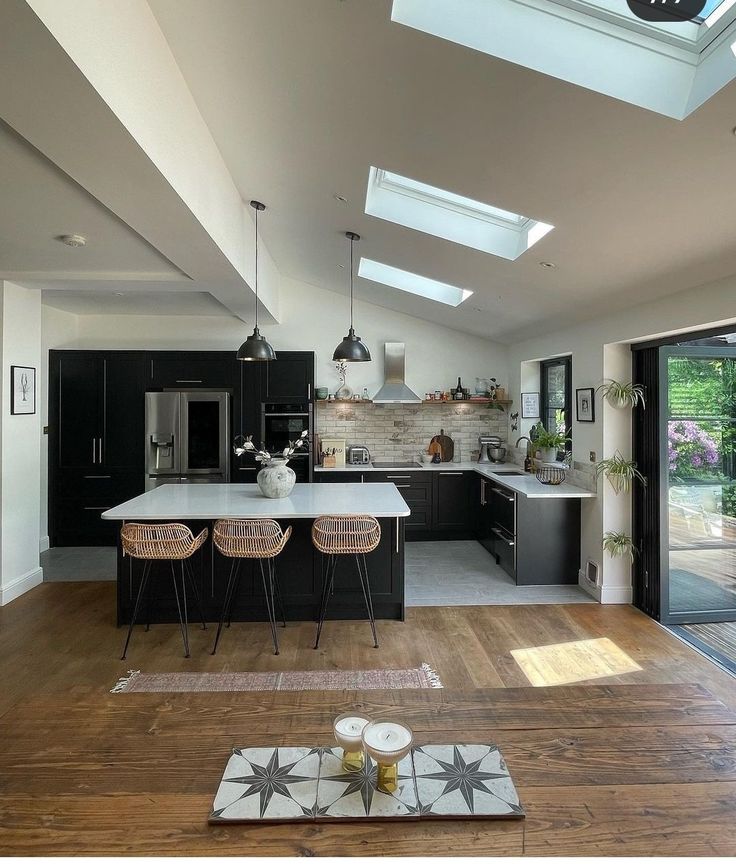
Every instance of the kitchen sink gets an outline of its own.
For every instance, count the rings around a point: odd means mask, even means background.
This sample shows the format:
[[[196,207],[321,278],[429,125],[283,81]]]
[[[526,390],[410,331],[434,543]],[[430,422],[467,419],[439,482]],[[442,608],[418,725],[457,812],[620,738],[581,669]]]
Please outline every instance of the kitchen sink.
[[[521,470],[516,469],[490,468],[491,472],[501,475],[508,476],[526,476],[525,472]]]
[[[374,468],[383,469],[401,469],[412,468],[412,469],[423,468],[420,463],[412,461],[380,461],[376,460],[371,463]]]

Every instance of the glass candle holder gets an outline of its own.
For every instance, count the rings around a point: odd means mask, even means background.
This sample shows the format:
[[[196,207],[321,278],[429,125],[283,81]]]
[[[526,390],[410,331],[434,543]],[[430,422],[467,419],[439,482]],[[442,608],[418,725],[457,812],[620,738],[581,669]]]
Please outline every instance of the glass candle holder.
[[[406,725],[393,721],[372,721],[364,727],[362,735],[363,744],[366,752],[378,764],[377,783],[378,790],[391,794],[398,789],[398,764],[410,751],[413,741],[412,731]]]
[[[342,764],[344,771],[359,771],[363,768],[365,758],[362,739],[362,733],[365,726],[369,723],[369,719],[351,712],[338,716],[333,723],[333,730],[336,741],[344,750]]]

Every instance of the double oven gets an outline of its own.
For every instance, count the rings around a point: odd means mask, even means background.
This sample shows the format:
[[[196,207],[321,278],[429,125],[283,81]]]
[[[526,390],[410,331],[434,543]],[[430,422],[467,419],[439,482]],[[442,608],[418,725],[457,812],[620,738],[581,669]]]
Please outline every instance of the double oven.
[[[261,441],[266,450],[272,453],[283,451],[290,443],[299,439],[304,431],[308,432],[310,443],[313,438],[313,405],[310,401],[292,402],[269,402],[261,404]],[[297,482],[312,482],[312,445],[307,445],[295,452],[289,463],[290,467],[295,471]]]

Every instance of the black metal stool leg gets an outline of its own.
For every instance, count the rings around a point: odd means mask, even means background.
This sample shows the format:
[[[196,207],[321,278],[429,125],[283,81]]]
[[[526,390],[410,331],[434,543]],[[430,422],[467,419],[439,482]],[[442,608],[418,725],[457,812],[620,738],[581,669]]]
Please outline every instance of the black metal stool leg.
[[[121,656],[121,660],[126,659],[127,651],[131,637],[133,628],[136,621],[143,595],[146,589],[150,573],[151,561],[145,561],[135,606],[131,618],[123,651]]]
[[[362,588],[371,626],[375,648],[379,648],[377,637],[374,614],[370,589],[370,584],[368,578],[367,564],[364,555],[355,555]],[[362,568],[361,565],[361,557],[362,559]]]
[[[180,602],[174,560],[170,562],[175,595],[179,616],[180,626],[185,650],[184,657],[189,658],[190,656],[187,627],[186,628],[185,620],[182,614],[182,606]],[[184,591],[183,599],[185,612],[186,612],[186,596]],[[183,580],[182,578],[182,588],[184,589]]]
[[[276,570],[276,563],[274,558],[268,558],[269,575],[274,588],[276,599],[278,603],[282,621],[282,626],[286,629],[285,611]]]
[[[271,629],[275,655],[279,654],[278,640],[275,621],[274,596],[274,588],[273,581],[267,578],[262,558],[258,558],[259,562],[270,625]]]
[[[145,594],[146,619],[146,623],[145,630],[147,633],[150,629],[150,598],[152,581],[150,578],[147,580],[147,584]],[[153,562],[149,562],[149,570],[152,563]]]
[[[213,648],[211,653],[213,656],[216,652],[224,622],[228,611],[229,603],[233,589],[236,573],[239,566],[239,559],[233,559],[231,565],[231,569],[226,588],[225,598],[223,602],[222,611]]]
[[[331,595],[334,584],[335,573],[337,564],[337,555],[330,555],[325,574],[319,620],[314,648],[317,649],[319,645],[319,641],[324,623],[325,618],[330,595]]]
[[[184,569],[194,596],[197,607],[201,620],[203,630],[207,630],[203,608],[201,600],[189,559],[184,559],[183,562]]]
[[[243,559],[237,559],[237,562],[235,570],[235,576],[232,590],[227,607],[227,622],[226,627],[230,628],[231,624],[232,608],[238,592],[241,573],[241,570]]]

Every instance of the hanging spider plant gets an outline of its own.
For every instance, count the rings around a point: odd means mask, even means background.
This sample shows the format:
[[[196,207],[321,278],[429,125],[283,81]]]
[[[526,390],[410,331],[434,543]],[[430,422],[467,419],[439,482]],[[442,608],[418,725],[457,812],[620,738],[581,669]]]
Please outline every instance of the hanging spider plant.
[[[604,534],[602,540],[602,547],[612,558],[619,557],[629,557],[632,564],[633,563],[635,554],[638,551],[634,545],[631,537],[624,532],[609,531]]]
[[[647,481],[643,474],[638,470],[634,461],[628,460],[617,450],[615,455],[608,459],[601,460],[596,467],[597,476],[603,475],[607,477],[617,495],[621,492],[629,492],[634,480],[638,480],[646,487]]]
[[[642,409],[646,407],[645,403],[644,390],[643,385],[637,384],[630,382],[619,382],[612,379],[607,379],[604,383],[597,388],[607,400],[611,406],[617,408],[636,407],[641,403]]]

